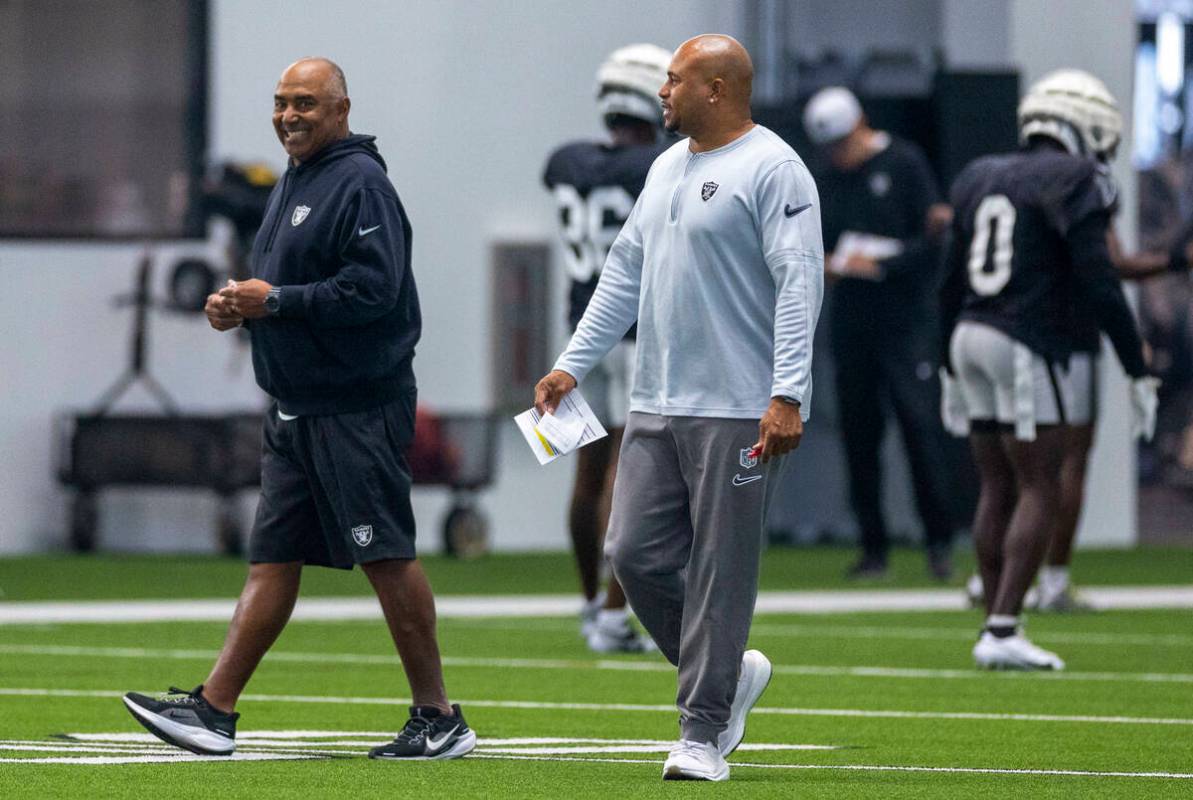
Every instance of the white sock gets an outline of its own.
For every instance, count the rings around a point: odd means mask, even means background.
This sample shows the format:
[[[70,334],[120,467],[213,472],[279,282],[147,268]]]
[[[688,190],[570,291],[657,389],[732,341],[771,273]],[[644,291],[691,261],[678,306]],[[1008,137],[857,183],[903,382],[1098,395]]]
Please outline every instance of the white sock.
[[[585,599],[583,606],[583,613],[588,614],[596,614],[604,605],[606,601],[606,592],[602,589],[591,599]]]
[[[1063,593],[1069,587],[1069,568],[1065,566],[1045,566],[1040,569],[1039,576],[1039,584],[1041,591],[1045,596],[1054,597]]]
[[[1019,617],[1012,615],[1006,615],[992,614],[987,617],[985,625],[986,629],[996,635],[1003,633],[1009,630],[1013,633],[1018,627],[1020,622]]]

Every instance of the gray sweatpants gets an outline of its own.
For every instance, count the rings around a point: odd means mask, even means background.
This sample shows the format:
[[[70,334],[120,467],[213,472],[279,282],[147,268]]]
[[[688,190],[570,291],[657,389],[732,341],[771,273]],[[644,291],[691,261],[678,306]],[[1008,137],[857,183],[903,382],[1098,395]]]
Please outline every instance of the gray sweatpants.
[[[778,470],[781,460],[751,464],[747,454],[758,437],[758,420],[661,416],[631,412],[621,446],[605,553],[635,613],[667,659],[679,668],[677,701],[682,738],[713,743],[726,726],[755,605],[765,506],[777,482],[768,478]]]

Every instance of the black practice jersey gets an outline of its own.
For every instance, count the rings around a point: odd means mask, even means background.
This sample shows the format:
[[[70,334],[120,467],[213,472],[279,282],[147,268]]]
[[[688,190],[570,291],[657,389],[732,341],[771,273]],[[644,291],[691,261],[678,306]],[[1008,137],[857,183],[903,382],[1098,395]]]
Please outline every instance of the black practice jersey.
[[[1101,335],[1096,312],[1078,298],[1074,310],[1074,351],[1086,353],[1098,353],[1101,348]],[[1095,166],[1100,174],[1098,180],[1103,182],[1108,199],[1107,211],[1112,219],[1119,211],[1119,195],[1117,186],[1106,165],[1095,162]]]
[[[1050,361],[1065,362],[1074,350],[1080,350],[1088,333],[1078,319],[1078,307],[1088,310],[1111,339],[1126,371],[1133,376],[1144,375],[1141,343],[1108,252],[1106,235],[1116,200],[1114,185],[1093,161],[1043,146],[1013,154],[984,157],[970,164],[955,181],[951,194],[955,212],[953,237],[942,294],[942,317],[945,348],[957,319],[968,319],[995,327]]]
[[[619,233],[644,185],[647,174],[655,159],[671,143],[619,146],[590,142],[575,142],[561,147],[550,156],[544,172],[543,181],[556,200],[565,248],[565,258],[571,281],[568,315],[570,325],[574,330],[594,292],[609,249]]]

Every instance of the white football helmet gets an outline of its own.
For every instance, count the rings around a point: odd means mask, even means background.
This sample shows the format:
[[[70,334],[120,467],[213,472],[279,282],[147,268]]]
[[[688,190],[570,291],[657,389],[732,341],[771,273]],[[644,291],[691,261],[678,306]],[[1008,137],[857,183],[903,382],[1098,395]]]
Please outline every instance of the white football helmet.
[[[1122,118],[1115,99],[1101,80],[1083,70],[1063,69],[1050,73],[1030,87],[1018,106],[1019,142],[1026,143],[1031,136],[1045,136],[1060,142],[1071,154],[1091,156],[1102,161],[1111,160],[1120,141],[1123,125]]]
[[[662,108],[657,93],[667,79],[667,72],[672,56],[671,52],[652,44],[635,44],[620,48],[612,53],[597,70],[597,100],[603,118],[607,122],[612,115],[622,115],[646,121],[657,126],[662,127]]]

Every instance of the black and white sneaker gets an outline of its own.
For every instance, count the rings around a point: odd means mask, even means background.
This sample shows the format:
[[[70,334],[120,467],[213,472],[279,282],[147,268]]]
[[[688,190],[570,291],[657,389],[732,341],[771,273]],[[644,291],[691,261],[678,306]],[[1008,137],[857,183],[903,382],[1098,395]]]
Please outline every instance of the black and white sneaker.
[[[427,706],[411,706],[410,718],[403,729],[392,742],[369,750],[369,757],[375,759],[408,760],[442,760],[462,757],[473,750],[476,745],[476,735],[466,724],[459,705],[455,703],[452,707],[453,715],[444,715],[438,708]]]
[[[235,729],[239,713],[226,714],[211,707],[202,695],[202,684],[189,692],[173,687],[156,698],[130,692],[121,699],[136,720],[157,737],[170,744],[200,755],[231,755],[235,749]]]

